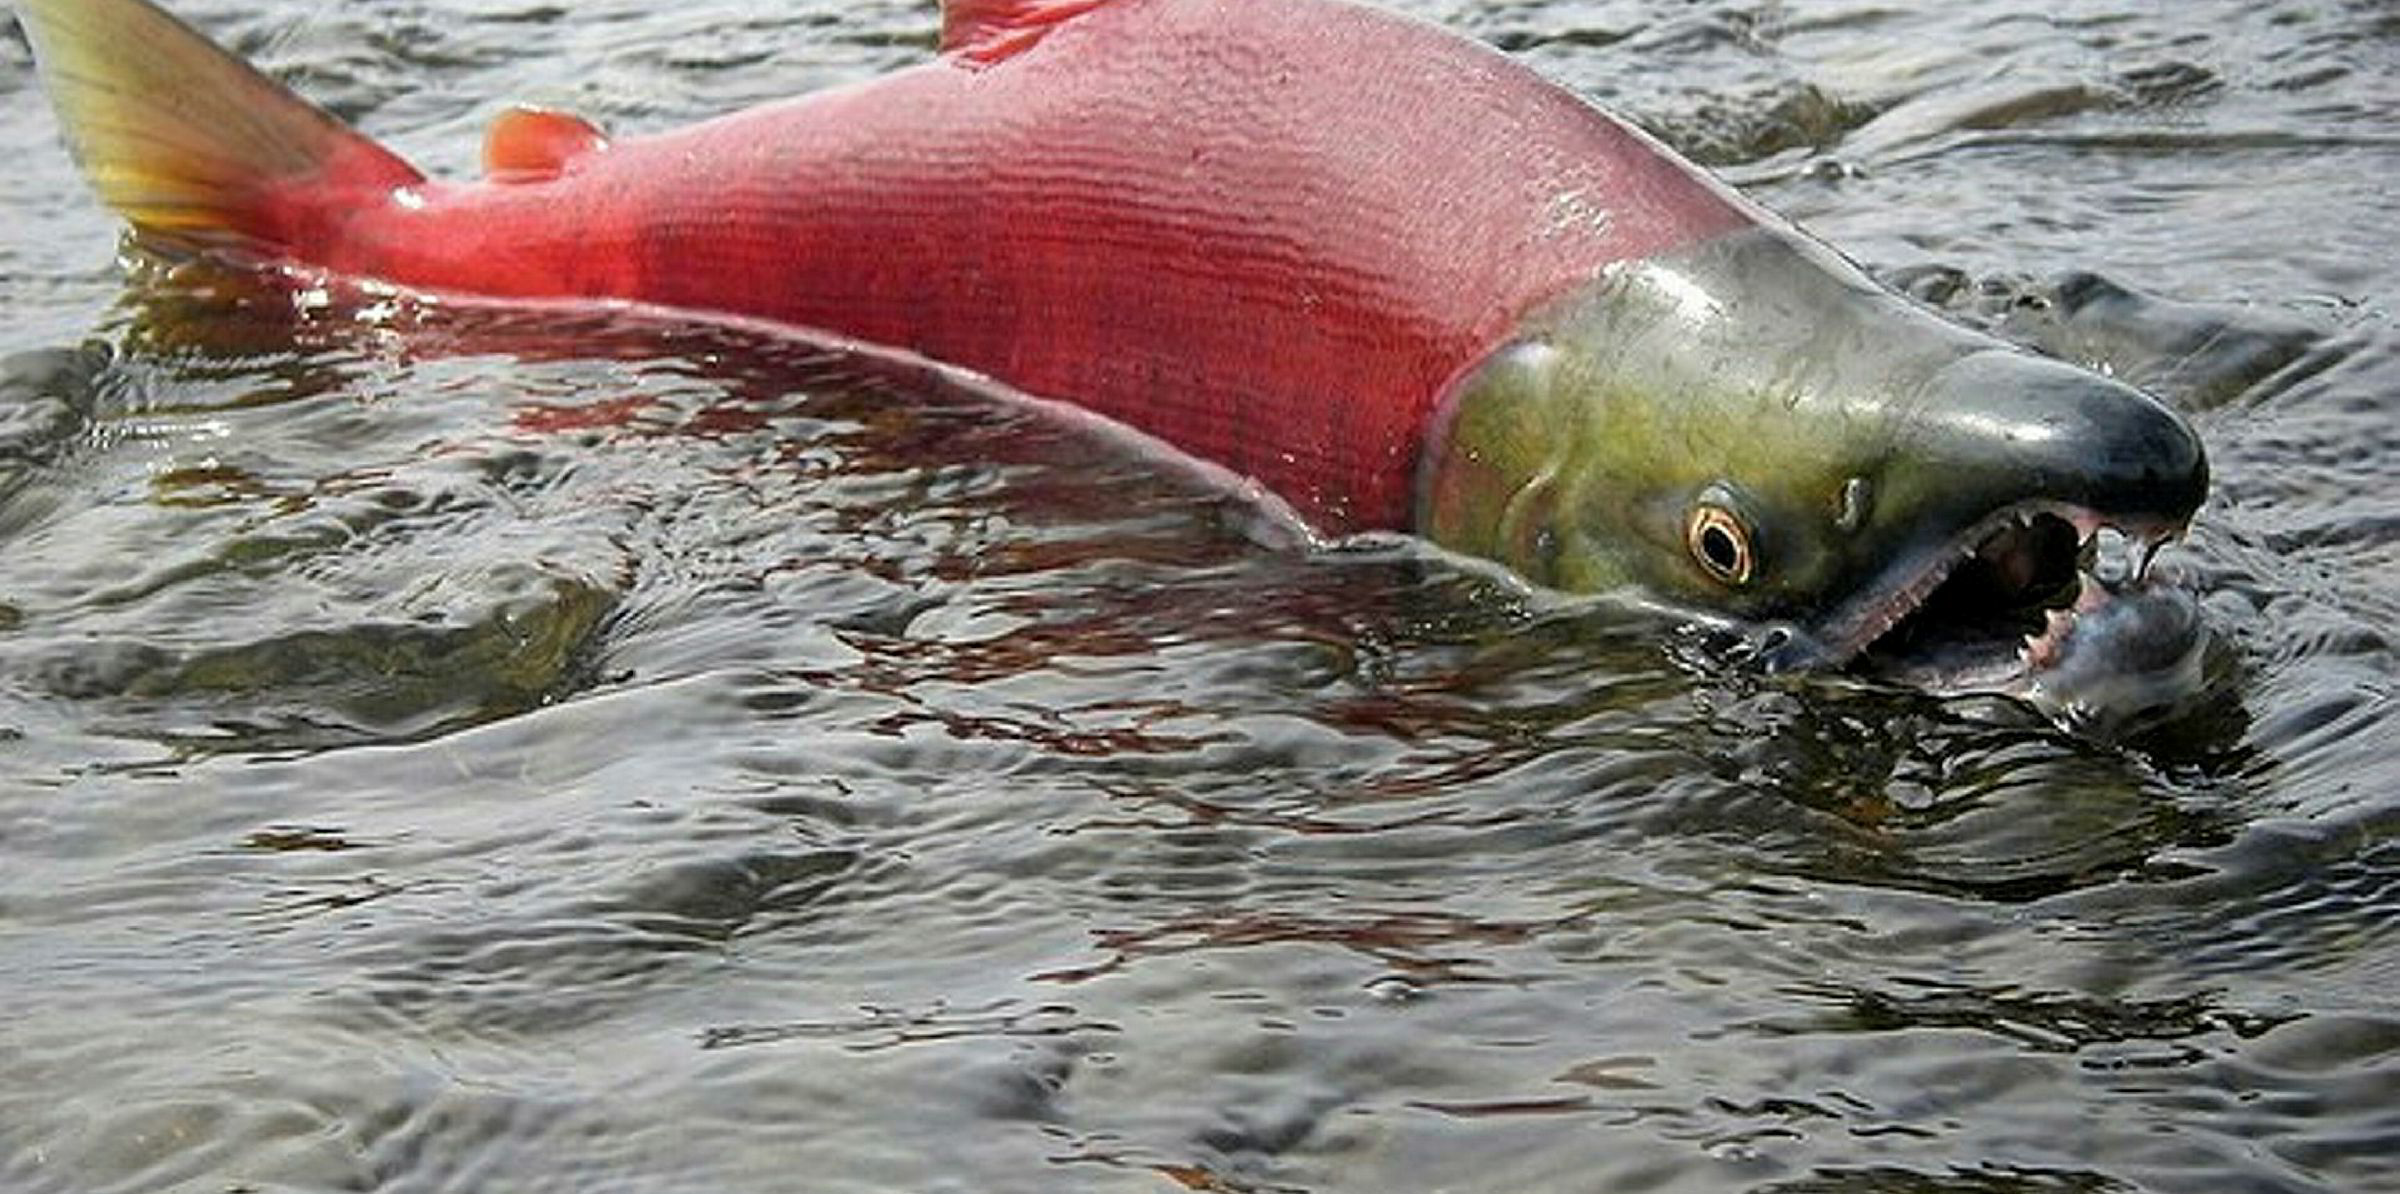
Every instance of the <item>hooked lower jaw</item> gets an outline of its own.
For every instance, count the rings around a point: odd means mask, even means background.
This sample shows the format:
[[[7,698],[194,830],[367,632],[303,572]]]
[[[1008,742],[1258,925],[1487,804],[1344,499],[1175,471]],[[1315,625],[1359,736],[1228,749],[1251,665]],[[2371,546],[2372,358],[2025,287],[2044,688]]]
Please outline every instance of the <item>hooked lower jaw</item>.
[[[1858,664],[1929,687],[1959,691],[2005,688],[2056,664],[2082,617],[2106,605],[2112,593],[2141,589],[2158,550],[2183,535],[2189,520],[2109,516],[2062,500],[2034,499],[2002,509],[1898,572],[1895,577],[1824,622],[1814,638],[1815,665],[1840,667]]]

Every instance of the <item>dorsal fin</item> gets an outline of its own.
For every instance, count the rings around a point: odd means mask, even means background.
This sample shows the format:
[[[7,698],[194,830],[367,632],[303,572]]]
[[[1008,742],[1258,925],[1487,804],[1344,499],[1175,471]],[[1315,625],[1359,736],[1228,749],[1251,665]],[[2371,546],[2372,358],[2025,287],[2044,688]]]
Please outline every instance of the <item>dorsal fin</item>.
[[[507,108],[492,120],[485,140],[483,160],[487,177],[494,182],[514,183],[547,181],[559,177],[572,159],[607,148],[608,138],[599,128],[579,116],[551,109],[519,105]]]
[[[996,63],[1030,47],[1060,23],[1102,5],[1111,0],[944,0],[940,51],[983,64]]]

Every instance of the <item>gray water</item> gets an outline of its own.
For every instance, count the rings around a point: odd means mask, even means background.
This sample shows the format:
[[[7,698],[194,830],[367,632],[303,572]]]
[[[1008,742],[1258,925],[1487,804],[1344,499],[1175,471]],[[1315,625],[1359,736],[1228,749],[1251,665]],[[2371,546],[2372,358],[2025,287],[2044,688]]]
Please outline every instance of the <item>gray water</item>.
[[[1261,542],[1245,503],[1058,421],[758,336],[662,323],[449,310],[356,294],[308,308],[207,270],[124,272],[111,223],[74,179],[13,29],[0,46],[0,874],[0,1191],[1722,1191],[1947,1194],[2400,1190],[2400,799],[2393,628],[2400,625],[2400,11],[2383,2],[1411,2],[1626,114],[1955,317],[2138,380],[2192,414],[2219,479],[2180,566],[2224,642],[2196,707],[2127,742],[2092,741],[2001,699],[1935,700],[1832,678],[1746,679],[1604,611],[1549,605],[1399,542],[1311,552]],[[549,101],[632,133],[887,70],[925,54],[937,21],[929,3],[185,0],[179,10],[431,168],[463,172],[499,102]]]

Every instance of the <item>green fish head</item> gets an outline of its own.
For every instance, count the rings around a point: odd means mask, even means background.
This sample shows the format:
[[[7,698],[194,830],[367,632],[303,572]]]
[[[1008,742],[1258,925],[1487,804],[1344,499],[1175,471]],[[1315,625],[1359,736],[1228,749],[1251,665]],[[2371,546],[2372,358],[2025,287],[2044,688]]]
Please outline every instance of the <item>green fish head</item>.
[[[1877,286],[1839,256],[1784,229],[1760,226],[1670,255],[1624,263],[1539,316],[1451,385],[1420,476],[1419,528],[1442,545],[1502,562],[1536,582],[1569,592],[1618,593],[1736,629],[1769,667],[1844,665],[1891,639],[1971,657],[1943,664],[1950,677],[2017,672],[2055,610],[2073,601],[2105,529],[2146,548],[2181,532],[2207,492],[2207,463],[2198,438],[2178,415],[2132,388],[1945,322]]]

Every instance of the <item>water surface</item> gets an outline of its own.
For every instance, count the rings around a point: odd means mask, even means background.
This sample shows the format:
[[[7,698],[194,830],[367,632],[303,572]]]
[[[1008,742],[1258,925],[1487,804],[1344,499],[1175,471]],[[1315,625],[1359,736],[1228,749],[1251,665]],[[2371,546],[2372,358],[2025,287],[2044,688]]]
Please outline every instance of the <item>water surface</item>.
[[[13,1191],[1704,1191],[2019,1194],[2400,1190],[2400,826],[2392,627],[2400,624],[2399,21],[2386,3],[2015,4],[1415,0],[1404,7],[1493,42],[1651,129],[1954,317],[2141,382],[2190,413],[2210,444],[2218,487],[2181,559],[2223,644],[2197,707],[2129,742],[2093,742],[2000,699],[1939,701],[1837,680],[1732,677],[1606,611],[1555,607],[1402,543],[1303,552],[1264,533],[1248,505],[1082,428],[797,345],[703,326],[443,309],[361,293],[301,308],[207,270],[120,271],[113,225],[75,182],[13,29],[0,54],[0,690],[0,1187]],[[937,19],[923,3],[183,2],[178,9],[431,169],[464,171],[498,103],[548,101],[633,133],[894,68],[926,53]]]

